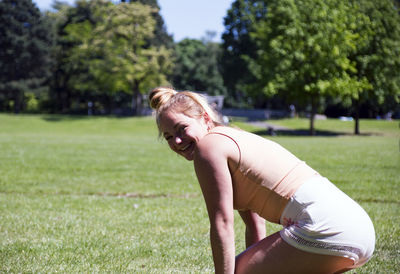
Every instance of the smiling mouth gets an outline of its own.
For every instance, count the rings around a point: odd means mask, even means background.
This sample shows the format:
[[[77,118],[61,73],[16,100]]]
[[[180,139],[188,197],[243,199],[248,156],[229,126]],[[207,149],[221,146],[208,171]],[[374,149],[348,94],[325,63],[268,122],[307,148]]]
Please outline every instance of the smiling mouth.
[[[185,147],[184,147],[181,149],[179,150],[182,152],[186,151],[190,146],[191,148],[192,143],[187,144]]]

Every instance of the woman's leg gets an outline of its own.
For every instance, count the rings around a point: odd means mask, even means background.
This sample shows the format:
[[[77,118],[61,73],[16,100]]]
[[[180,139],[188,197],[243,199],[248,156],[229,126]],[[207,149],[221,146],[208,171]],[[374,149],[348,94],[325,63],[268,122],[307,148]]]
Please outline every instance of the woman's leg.
[[[249,273],[253,274],[258,273],[339,273],[348,270],[353,264],[353,260],[343,257],[317,254],[306,252],[293,247],[285,242],[278,232],[269,236],[245,250],[236,259],[235,273],[240,274],[245,273]]]

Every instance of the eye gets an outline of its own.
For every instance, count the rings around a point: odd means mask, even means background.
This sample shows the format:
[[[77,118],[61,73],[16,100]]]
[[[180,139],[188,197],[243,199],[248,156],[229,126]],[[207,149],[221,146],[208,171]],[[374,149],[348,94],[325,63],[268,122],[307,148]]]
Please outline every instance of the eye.
[[[181,126],[179,129],[179,133],[182,133],[184,131],[186,131],[184,130],[188,127],[186,126]]]
[[[164,135],[165,140],[168,141],[173,137],[170,135]]]

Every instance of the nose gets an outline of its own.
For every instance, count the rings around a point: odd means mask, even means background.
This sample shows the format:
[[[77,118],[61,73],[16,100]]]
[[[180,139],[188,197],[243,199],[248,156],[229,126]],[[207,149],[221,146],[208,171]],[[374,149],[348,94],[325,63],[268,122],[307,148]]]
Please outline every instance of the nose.
[[[178,136],[176,136],[175,139],[175,143],[178,144],[182,143],[182,139]]]

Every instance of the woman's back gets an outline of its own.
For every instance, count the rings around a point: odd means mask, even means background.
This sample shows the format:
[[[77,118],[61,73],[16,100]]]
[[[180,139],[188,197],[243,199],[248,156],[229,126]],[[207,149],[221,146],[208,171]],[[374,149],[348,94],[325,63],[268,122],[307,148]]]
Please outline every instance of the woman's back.
[[[232,171],[232,175],[234,194],[234,208],[241,210],[252,210],[256,212],[261,216],[272,222],[279,223],[280,216],[289,199],[302,184],[306,179],[319,174],[305,163],[277,143],[253,134],[234,128],[220,126],[213,129],[209,133],[209,135],[217,134],[225,136],[236,144],[240,156],[237,165],[236,169]]]

